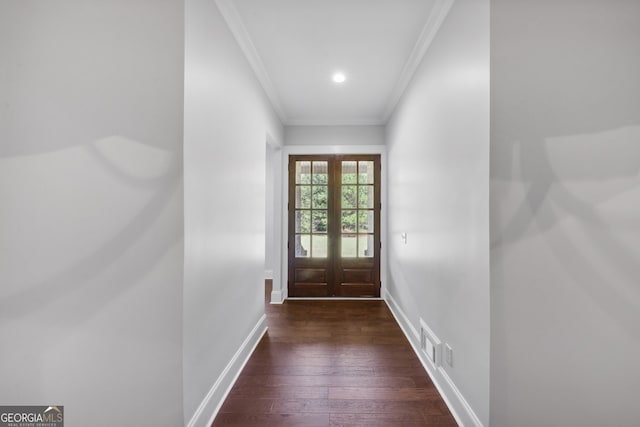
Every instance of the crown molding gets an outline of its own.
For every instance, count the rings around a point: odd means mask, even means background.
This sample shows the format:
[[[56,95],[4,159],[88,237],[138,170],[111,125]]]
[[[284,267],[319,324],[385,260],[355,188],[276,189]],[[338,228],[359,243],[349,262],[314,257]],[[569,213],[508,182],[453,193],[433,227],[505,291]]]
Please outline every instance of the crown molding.
[[[249,63],[276,113],[283,124],[287,126],[350,126],[385,125],[402,97],[451,8],[456,0],[436,0],[434,5],[406,63],[389,97],[381,118],[329,119],[288,119],[272,81],[267,72],[263,62],[239,14],[231,0],[215,0],[218,9]]]
[[[255,46],[250,37],[241,17],[232,2],[228,0],[214,0],[222,16],[253,70],[256,77],[263,88],[272,106],[282,122],[286,122],[287,118],[272,81],[267,72],[263,62]]]
[[[391,93],[382,117],[384,124],[388,121],[390,117],[407,88],[441,26],[453,5],[455,0],[436,0],[433,8],[427,20],[401,73],[400,77]]]
[[[340,119],[295,119],[284,121],[284,126],[380,126],[385,124],[385,122],[378,118],[369,118],[366,117],[362,118]]]

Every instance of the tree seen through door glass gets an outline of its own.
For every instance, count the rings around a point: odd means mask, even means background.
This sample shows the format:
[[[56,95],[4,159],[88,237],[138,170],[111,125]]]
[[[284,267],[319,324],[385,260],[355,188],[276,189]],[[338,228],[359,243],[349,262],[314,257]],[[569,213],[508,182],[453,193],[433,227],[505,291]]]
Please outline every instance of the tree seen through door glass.
[[[374,187],[371,185],[364,186],[358,186],[358,208],[372,209],[374,206]]]
[[[295,184],[311,184],[311,162],[307,161],[296,161],[296,171]]]
[[[312,209],[327,209],[328,189],[327,185],[317,185],[312,187]]]
[[[328,163],[325,161],[313,161],[312,178],[312,183],[318,185],[328,185]]]
[[[312,211],[312,233],[327,233],[327,211]]]
[[[357,161],[342,161],[342,178],[341,180],[342,184],[357,184]]]
[[[323,258],[328,256],[328,239],[326,235],[328,231],[328,161],[296,161],[295,168],[295,180],[296,184],[295,193],[295,251],[296,257],[302,257]]]
[[[374,212],[371,210],[367,211],[358,211],[358,233],[372,233],[374,230]]]
[[[342,185],[342,196],[341,207],[344,209],[353,208],[357,208],[358,187],[354,185]]]
[[[311,208],[311,186],[296,186],[296,208],[308,209]]]
[[[355,233],[356,231],[357,215],[357,211],[353,210],[342,210],[342,225],[341,227],[342,233]]]
[[[297,234],[295,237],[295,253],[296,257],[301,258],[305,258],[310,256],[310,252],[309,250],[311,246],[311,242],[310,235],[306,234]]]
[[[346,258],[366,258],[374,256],[373,238],[374,228],[374,207],[375,203],[374,174],[375,170],[373,161],[342,161],[341,192],[341,257]]]
[[[358,164],[358,184],[374,184],[374,162],[370,161],[359,161]]]
[[[311,233],[311,216],[310,211],[299,210],[295,212],[295,233]]]

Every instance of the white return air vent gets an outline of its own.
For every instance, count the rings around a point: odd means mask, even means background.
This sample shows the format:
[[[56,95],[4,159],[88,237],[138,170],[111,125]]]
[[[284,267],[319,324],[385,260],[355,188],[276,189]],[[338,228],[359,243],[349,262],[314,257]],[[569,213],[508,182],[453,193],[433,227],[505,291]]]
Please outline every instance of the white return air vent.
[[[421,350],[425,355],[428,361],[432,364],[434,368],[441,366],[442,343],[427,325],[421,317],[420,320],[420,344]]]

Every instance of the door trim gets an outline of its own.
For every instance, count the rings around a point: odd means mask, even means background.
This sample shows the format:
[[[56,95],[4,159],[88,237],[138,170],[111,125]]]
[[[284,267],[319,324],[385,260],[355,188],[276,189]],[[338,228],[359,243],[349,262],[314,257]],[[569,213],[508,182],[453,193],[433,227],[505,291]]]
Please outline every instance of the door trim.
[[[390,243],[388,231],[387,206],[388,201],[387,194],[387,147],[383,145],[352,145],[336,146],[332,145],[322,146],[312,145],[314,146],[283,146],[281,154],[280,183],[282,184],[280,189],[282,202],[279,206],[278,212],[275,212],[276,218],[280,218],[281,224],[281,246],[279,254],[281,276],[278,290],[274,285],[272,295],[282,296],[280,300],[272,300],[272,303],[283,303],[288,297],[287,275],[283,274],[288,271],[288,251],[286,243],[288,238],[288,212],[287,208],[288,196],[288,165],[286,160],[290,155],[339,154],[351,155],[356,154],[379,154],[381,158],[381,199],[382,203],[381,218],[381,239],[383,244],[380,262],[381,298],[385,295],[387,284],[388,261],[387,252]]]

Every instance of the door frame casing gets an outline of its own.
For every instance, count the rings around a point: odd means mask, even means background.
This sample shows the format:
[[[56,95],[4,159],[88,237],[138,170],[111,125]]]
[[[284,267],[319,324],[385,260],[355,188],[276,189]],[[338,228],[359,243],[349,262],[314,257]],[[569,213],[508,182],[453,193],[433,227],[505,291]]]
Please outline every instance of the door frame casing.
[[[290,155],[334,154],[338,155],[377,154],[381,155],[381,198],[382,206],[380,220],[380,236],[382,244],[380,263],[381,297],[386,296],[387,274],[387,248],[389,247],[387,229],[387,194],[386,190],[387,176],[387,147],[383,145],[346,145],[342,146],[283,146],[281,154],[280,182],[281,186],[280,191],[282,202],[275,212],[275,217],[281,220],[281,248],[274,261],[276,265],[279,257],[281,274],[279,284],[274,283],[271,298],[271,303],[283,303],[288,297],[287,275],[288,267],[288,250],[286,244],[288,240],[288,212],[287,208],[288,196],[288,159]]]

